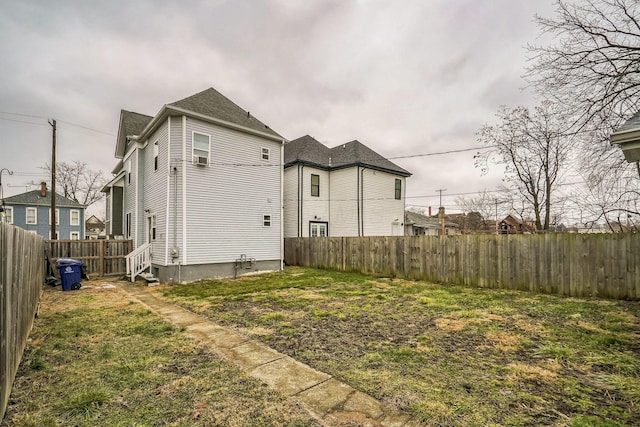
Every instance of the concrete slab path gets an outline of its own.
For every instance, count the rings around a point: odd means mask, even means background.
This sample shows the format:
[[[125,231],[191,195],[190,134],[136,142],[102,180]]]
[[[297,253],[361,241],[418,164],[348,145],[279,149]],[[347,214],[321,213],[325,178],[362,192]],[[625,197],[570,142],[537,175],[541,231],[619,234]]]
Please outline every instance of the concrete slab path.
[[[188,335],[209,345],[220,355],[263,382],[286,395],[297,398],[314,418],[324,425],[331,426],[410,427],[422,425],[408,415],[392,409],[368,395],[334,379],[328,374],[318,371],[261,343],[254,341],[231,329],[221,326],[151,293],[147,287],[132,285],[128,282],[121,282],[117,285],[130,295],[163,317],[177,327],[184,328]]]

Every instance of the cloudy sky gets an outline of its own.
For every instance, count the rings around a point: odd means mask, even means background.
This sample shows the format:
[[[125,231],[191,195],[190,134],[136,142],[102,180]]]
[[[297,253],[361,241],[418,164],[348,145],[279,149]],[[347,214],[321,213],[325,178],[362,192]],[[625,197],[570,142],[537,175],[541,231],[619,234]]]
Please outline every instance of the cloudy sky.
[[[534,101],[521,78],[526,62],[525,44],[536,43],[539,31],[533,20],[533,15],[553,16],[553,0],[358,0],[306,0],[98,1],[0,0],[0,168],[9,168],[15,175],[1,175],[5,196],[26,191],[29,184],[47,177],[40,168],[51,160],[51,129],[46,119],[55,118],[58,123],[58,161],[81,161],[109,176],[116,161],[114,154],[120,108],[154,116],[163,106],[212,86],[290,140],[308,134],[331,147],[356,139],[386,157],[400,157],[477,147],[475,133],[485,122],[491,122],[499,105],[531,105]],[[396,163],[413,173],[407,184],[407,204],[439,206],[436,190],[445,188],[443,203],[449,211],[455,211],[455,194],[495,189],[500,183],[501,171],[496,167],[486,176],[480,176],[471,152],[395,159]]]

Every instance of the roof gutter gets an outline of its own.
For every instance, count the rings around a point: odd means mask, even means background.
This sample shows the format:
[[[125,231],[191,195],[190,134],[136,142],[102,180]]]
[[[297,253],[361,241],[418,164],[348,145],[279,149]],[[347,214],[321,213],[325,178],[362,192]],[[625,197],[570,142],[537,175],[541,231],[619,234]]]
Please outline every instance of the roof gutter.
[[[281,136],[274,135],[259,131],[209,116],[181,108],[166,104],[165,104],[159,112],[153,118],[142,131],[139,136],[135,136],[136,139],[144,139],[156,126],[160,121],[164,121],[165,116],[173,112],[183,115],[188,116],[206,121],[222,126],[272,140],[277,141],[283,144],[289,141]]]

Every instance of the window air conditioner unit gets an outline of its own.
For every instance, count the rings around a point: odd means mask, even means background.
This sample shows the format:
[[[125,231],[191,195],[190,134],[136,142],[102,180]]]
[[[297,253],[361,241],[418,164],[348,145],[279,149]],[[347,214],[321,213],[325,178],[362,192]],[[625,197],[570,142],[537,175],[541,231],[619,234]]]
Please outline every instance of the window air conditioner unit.
[[[197,156],[193,156],[193,160],[194,164],[199,165],[207,165],[208,163],[208,159],[207,157]]]

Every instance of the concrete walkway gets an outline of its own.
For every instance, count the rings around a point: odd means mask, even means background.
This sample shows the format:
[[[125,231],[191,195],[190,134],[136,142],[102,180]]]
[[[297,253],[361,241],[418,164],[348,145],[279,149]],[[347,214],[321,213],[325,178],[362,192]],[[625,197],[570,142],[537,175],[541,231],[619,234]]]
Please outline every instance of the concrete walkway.
[[[312,416],[324,425],[333,426],[411,427],[421,425],[407,414],[393,410],[370,396],[334,379],[329,375],[312,368],[228,328],[223,327],[151,293],[147,287],[133,286],[128,283],[120,282],[117,286],[177,327],[185,328],[188,335],[209,345],[220,355],[263,382],[286,395],[299,399]]]

